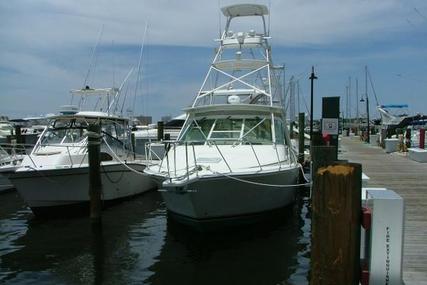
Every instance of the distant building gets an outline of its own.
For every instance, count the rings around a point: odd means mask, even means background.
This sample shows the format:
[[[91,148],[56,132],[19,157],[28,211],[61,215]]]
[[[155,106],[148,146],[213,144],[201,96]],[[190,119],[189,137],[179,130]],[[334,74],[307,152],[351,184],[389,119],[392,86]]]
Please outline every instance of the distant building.
[[[161,117],[161,121],[165,122],[164,123],[168,122],[173,118],[169,115],[165,116],[163,116]]]
[[[139,115],[141,116],[137,116],[134,118],[138,120],[140,125],[147,125],[152,123],[152,117],[150,116],[145,116]]]

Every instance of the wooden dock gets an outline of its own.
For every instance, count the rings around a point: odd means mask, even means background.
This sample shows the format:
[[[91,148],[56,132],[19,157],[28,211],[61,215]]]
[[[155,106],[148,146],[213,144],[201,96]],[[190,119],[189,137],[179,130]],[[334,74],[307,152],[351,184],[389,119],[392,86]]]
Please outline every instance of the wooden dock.
[[[401,153],[386,154],[383,149],[361,142],[357,137],[343,137],[341,141],[341,151],[339,155],[339,159],[347,159],[352,162],[361,163],[363,172],[370,177],[368,187],[384,187],[397,193],[404,198],[405,208],[404,245],[403,258],[403,277],[405,285],[419,284],[423,284],[427,285],[427,163],[421,163],[410,160],[407,156]]]

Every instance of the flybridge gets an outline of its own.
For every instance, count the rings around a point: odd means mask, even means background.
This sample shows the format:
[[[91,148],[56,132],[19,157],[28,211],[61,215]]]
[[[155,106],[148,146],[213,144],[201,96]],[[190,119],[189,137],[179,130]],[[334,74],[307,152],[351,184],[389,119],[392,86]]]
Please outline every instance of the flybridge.
[[[89,98],[95,98],[94,106],[92,106],[92,110],[98,110],[102,112],[104,111],[108,113],[116,113],[120,107],[119,102],[121,91],[123,87],[129,78],[133,71],[132,67],[121,84],[119,88],[114,87],[106,88],[91,88],[86,85],[83,89],[71,90],[70,92],[72,96],[71,104],[73,104],[73,100],[76,95],[80,97],[78,105],[79,110],[84,109],[82,107],[89,108],[87,102]],[[124,103],[124,99],[123,99],[121,108],[123,109]]]
[[[224,16],[229,17],[252,16],[260,16],[267,15],[269,14],[268,9],[265,5],[247,4],[235,4],[237,5],[232,5],[221,8],[222,13],[223,12]]]
[[[72,90],[69,92],[73,95],[88,96],[115,96],[119,91],[119,89],[117,88],[91,88],[88,86],[86,86],[86,87],[82,89]]]
[[[283,66],[274,66],[271,59],[271,50],[268,41],[269,37],[264,16],[269,14],[267,7],[263,5],[247,4],[238,4],[225,7],[221,9],[223,13],[227,18],[226,26],[220,40],[220,45],[213,61],[202,85],[192,106],[193,108],[199,106],[221,104],[246,104],[267,105],[271,106],[275,105],[282,106],[283,88],[282,84],[284,71]],[[254,16],[260,18],[262,21],[261,31],[256,31],[252,28],[245,31],[233,32],[230,27],[234,18],[248,16]]]
[[[102,111],[110,112],[111,109],[117,98],[120,93],[120,89],[115,87],[111,88],[91,88],[87,85],[85,88],[73,90],[70,91],[72,97],[80,97],[78,106],[72,106],[74,105],[67,106],[63,106],[60,111],[61,113],[65,114],[76,113],[84,107],[89,98],[97,97],[94,103],[94,110],[98,109]]]

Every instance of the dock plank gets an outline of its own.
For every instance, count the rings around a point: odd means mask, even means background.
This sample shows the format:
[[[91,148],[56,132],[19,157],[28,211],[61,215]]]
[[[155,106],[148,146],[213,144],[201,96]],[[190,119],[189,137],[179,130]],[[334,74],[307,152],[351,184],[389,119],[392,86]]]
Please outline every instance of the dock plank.
[[[361,163],[363,172],[370,177],[368,187],[384,187],[394,191],[404,198],[405,208],[404,245],[403,256],[403,278],[406,285],[417,284],[427,284],[427,163],[420,163],[409,159],[406,155],[398,153],[387,154],[381,148],[372,146],[361,142],[356,138],[347,137],[343,137],[341,141],[341,151],[339,155],[339,159],[347,159],[352,162]]]

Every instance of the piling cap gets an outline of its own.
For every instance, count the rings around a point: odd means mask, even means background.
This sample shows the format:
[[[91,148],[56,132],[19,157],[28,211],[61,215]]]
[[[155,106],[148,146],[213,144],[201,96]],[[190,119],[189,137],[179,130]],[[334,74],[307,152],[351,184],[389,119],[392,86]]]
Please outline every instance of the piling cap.
[[[354,172],[354,166],[350,165],[331,165],[329,166],[320,168],[317,172],[317,174],[322,175],[323,175],[326,173],[328,173],[334,175],[342,175],[346,176],[349,175]]]

